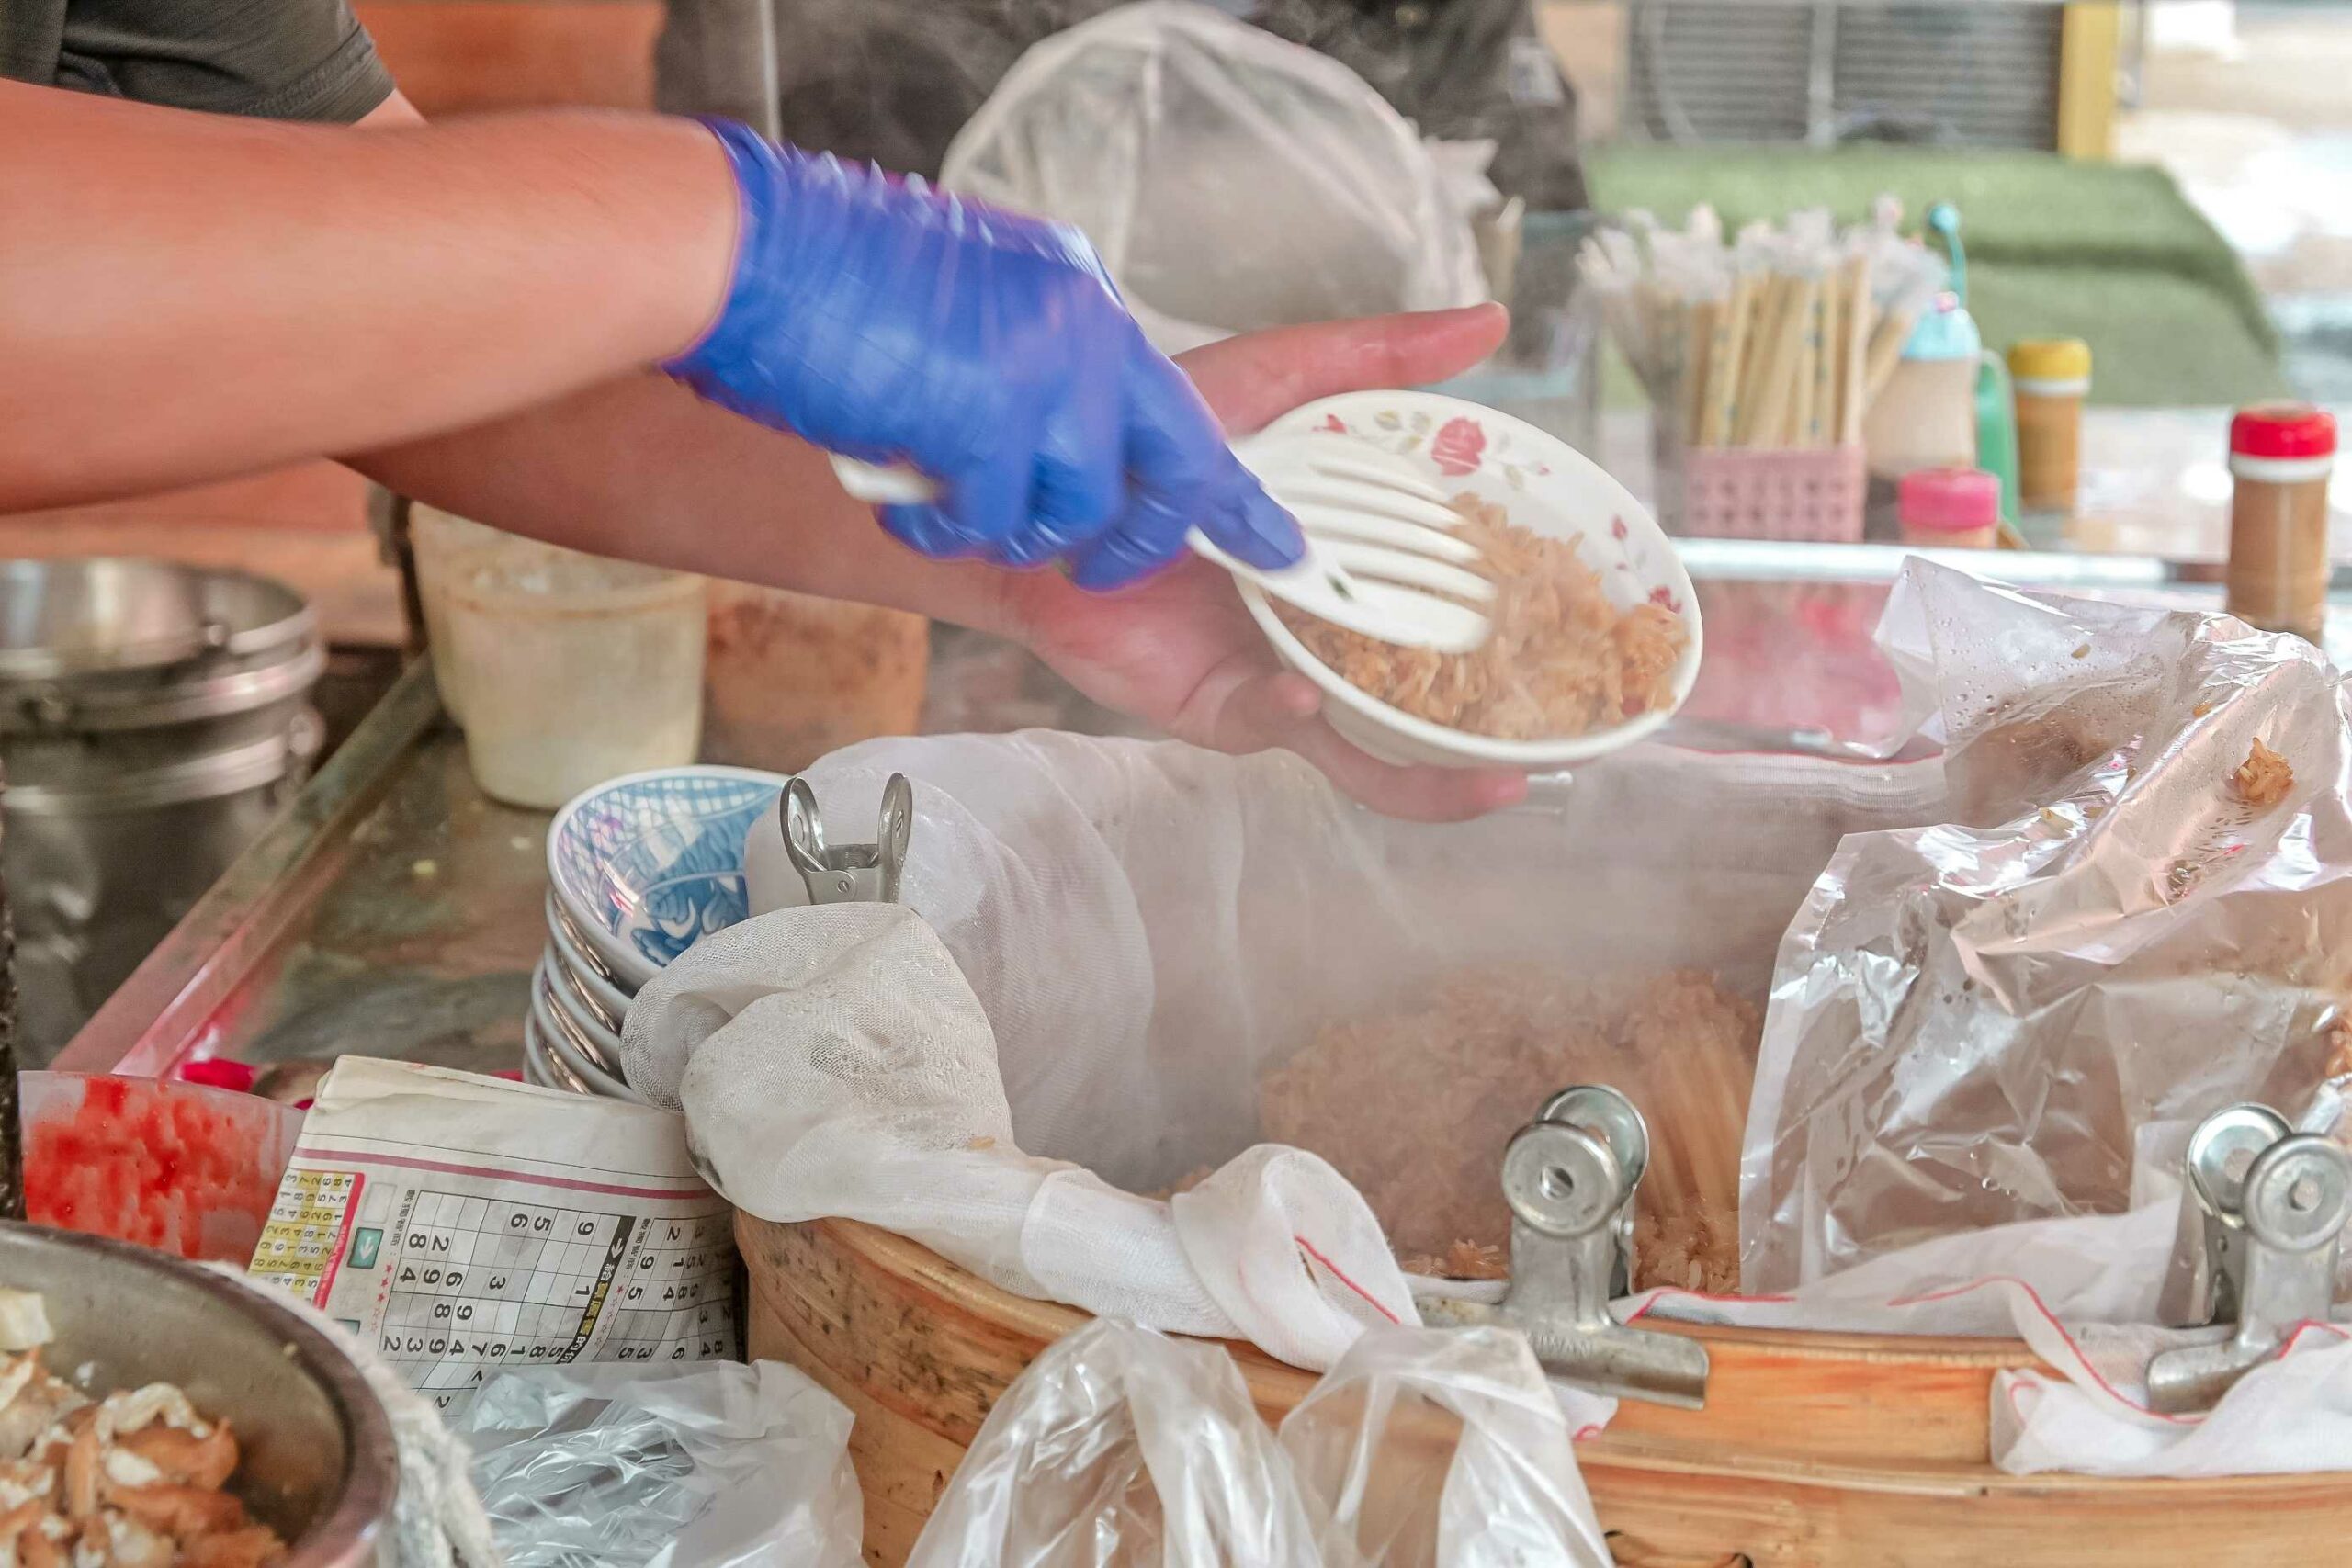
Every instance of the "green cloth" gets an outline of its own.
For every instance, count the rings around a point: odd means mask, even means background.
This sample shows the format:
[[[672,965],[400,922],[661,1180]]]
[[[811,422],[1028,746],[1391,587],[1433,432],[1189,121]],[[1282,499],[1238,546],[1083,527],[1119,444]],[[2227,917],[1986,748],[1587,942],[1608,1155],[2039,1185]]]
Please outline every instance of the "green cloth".
[[[1990,346],[2029,336],[2076,335],[2092,344],[2095,358],[2093,401],[2126,405],[2222,405],[2283,391],[2277,334],[2255,287],[2227,243],[2160,169],[2072,160],[2047,154],[1883,147],[1841,149],[1690,148],[1630,143],[1608,149],[1588,160],[1597,204],[1611,213],[1645,209],[1674,224],[1702,200],[1722,215],[1727,231],[1810,207],[1827,207],[1842,220],[1860,220],[1882,192],[1897,196],[1912,230],[1932,202],[1950,199],[1960,209],[1969,265],[1970,305]]]

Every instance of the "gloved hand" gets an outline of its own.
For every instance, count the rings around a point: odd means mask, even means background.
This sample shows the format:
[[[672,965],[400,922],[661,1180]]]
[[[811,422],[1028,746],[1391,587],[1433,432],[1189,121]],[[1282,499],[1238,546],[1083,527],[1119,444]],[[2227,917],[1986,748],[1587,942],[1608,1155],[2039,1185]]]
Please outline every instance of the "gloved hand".
[[[668,368],[714,402],[868,463],[907,462],[941,486],[938,506],[887,508],[883,521],[894,535],[927,556],[977,558],[1016,568],[1065,560],[1080,586],[1102,590],[1130,582],[1177,557],[1192,525],[1241,560],[1270,570],[1295,562],[1303,548],[1297,527],[1231,454],[1210,411],[1181,371],[1147,344],[1083,237],[1069,228],[989,209],[889,175],[770,143],[740,124],[714,123],[738,180],[741,214],[733,283],[719,319],[706,339]]]

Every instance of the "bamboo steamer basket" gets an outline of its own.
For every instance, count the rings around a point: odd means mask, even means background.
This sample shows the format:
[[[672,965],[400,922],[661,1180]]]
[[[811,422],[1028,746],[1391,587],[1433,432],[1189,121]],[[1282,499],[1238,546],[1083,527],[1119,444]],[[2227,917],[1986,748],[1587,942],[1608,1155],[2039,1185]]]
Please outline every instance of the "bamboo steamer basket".
[[[1713,1360],[1706,1409],[1690,1412],[1627,1400],[1608,1429],[1577,1445],[1584,1476],[1620,1562],[1649,1568],[1838,1568],[1863,1564],[1926,1568],[2140,1568],[2168,1562],[2271,1565],[2332,1559],[2352,1529],[2352,1484],[2335,1473],[2160,1482],[2002,1474],[1987,1463],[1989,1390],[1996,1371],[2040,1364],[2022,1342],[1655,1325],[1703,1339]],[[909,1240],[850,1221],[777,1224],[739,1213],[736,1230],[750,1278],[750,1354],[798,1366],[854,1413],[850,1452],[864,1489],[865,1559],[886,1568],[901,1563],[996,1398],[1043,1348],[1086,1320],[1076,1309],[1012,1296]],[[1315,1377],[1238,1344],[1231,1348],[1262,1416],[1278,1422],[1313,1386]]]

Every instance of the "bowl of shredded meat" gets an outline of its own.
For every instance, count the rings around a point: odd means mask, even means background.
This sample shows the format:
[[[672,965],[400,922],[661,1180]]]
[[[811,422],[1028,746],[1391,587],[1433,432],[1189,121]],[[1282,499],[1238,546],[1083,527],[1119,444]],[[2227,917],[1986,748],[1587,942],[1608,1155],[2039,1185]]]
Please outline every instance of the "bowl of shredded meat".
[[[1240,583],[1243,600],[1284,661],[1322,689],[1326,717],[1352,742],[1388,761],[1546,772],[1590,760],[1654,734],[1688,696],[1696,680],[1703,637],[1689,577],[1667,536],[1623,486],[1573,447],[1526,423],[1473,403],[1428,392],[1382,391],[1348,394],[1307,404],[1275,422],[1272,431],[1373,444],[1409,460],[1447,496],[1463,520],[1455,534],[1480,550],[1476,571],[1494,581],[1493,634],[1476,650],[1447,654],[1389,644],[1323,622]]]
[[[397,1459],[388,1419],[359,1371],[331,1338],[257,1290],[197,1266],[125,1244],[23,1224],[0,1224],[0,1560],[23,1568],[348,1568],[371,1563],[398,1486]]]

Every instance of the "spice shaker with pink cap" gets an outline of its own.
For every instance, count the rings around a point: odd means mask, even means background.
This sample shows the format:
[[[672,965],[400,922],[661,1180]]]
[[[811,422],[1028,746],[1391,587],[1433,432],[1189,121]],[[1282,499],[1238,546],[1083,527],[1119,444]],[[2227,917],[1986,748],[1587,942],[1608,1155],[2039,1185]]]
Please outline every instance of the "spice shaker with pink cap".
[[[1904,543],[1920,549],[1993,548],[1998,544],[2002,498],[2000,480],[1993,473],[1972,468],[1948,467],[1918,469],[1901,478],[1896,505]]]

